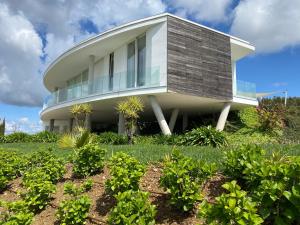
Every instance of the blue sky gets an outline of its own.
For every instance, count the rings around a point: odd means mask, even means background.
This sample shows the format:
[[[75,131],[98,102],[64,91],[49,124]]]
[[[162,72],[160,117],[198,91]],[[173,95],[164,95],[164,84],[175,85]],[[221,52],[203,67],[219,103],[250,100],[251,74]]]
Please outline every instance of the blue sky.
[[[70,1],[42,1],[26,0],[22,1],[12,0],[0,0],[0,118],[6,117],[9,131],[17,129],[29,132],[35,132],[41,129],[41,124],[39,120],[39,115],[44,97],[48,94],[42,84],[42,73],[52,60],[65,50],[79,41],[120,24],[137,19],[165,12],[169,12],[230,34],[235,35],[249,41],[256,46],[256,54],[239,61],[237,65],[237,79],[256,83],[258,92],[288,90],[289,96],[300,96],[300,0],[245,0],[241,1],[231,0],[132,0],[125,1],[117,0],[98,0],[90,1],[78,0],[75,5]]]

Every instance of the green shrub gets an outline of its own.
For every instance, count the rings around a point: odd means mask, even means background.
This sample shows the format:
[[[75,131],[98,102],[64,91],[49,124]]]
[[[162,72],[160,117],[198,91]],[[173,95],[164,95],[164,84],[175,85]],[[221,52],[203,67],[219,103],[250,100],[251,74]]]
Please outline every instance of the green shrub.
[[[147,192],[129,190],[119,194],[115,196],[117,200],[117,205],[113,208],[109,216],[109,224],[137,225],[148,225],[155,224],[155,216],[156,212],[155,207],[149,201],[149,193]]]
[[[11,134],[10,134],[6,136],[6,143],[13,143],[26,142],[30,142],[31,140],[31,136],[29,134],[22,132],[16,132]]]
[[[0,224],[7,225],[30,225],[33,219],[33,213],[29,211],[26,202],[21,200],[13,202],[5,202],[0,200],[0,207],[4,207],[4,212],[0,214]]]
[[[208,172],[213,170],[207,169],[211,167],[202,165],[202,167],[197,163],[190,158],[183,156],[179,151],[175,150],[171,153],[171,157],[166,157],[164,162],[164,166],[163,173],[160,179],[160,184],[170,195],[170,204],[183,211],[190,211],[193,207],[196,201],[200,200],[200,186],[205,178],[209,176]]]
[[[255,225],[262,224],[263,220],[257,213],[257,203],[253,202],[251,198],[247,196],[247,193],[240,188],[236,181],[232,181],[227,183],[221,186],[230,193],[224,193],[220,196],[216,198],[216,202],[212,204],[205,200],[200,204],[199,209],[199,216],[206,220],[206,224],[212,224],[229,225],[227,224],[236,225],[242,225],[240,224],[249,225]]]
[[[120,192],[124,192],[128,190],[138,190],[139,188],[139,182],[140,178],[144,175],[145,171],[145,167],[141,164],[134,158],[122,152],[117,152],[110,160],[108,166],[109,166],[111,178],[107,180],[105,184],[106,188],[106,191],[109,192],[116,194]]]
[[[68,198],[63,200],[60,204],[56,213],[57,216],[59,221],[63,224],[74,224],[78,225],[85,224],[85,222],[88,216],[89,211],[91,204],[91,200],[87,195],[83,195],[84,192],[91,188],[91,181],[87,181],[79,187],[76,187],[74,184],[70,183],[66,183],[64,187],[64,194],[68,194]]]
[[[41,132],[31,135],[31,140],[32,142],[43,143],[50,143],[57,142],[58,139],[58,135],[56,133],[47,131],[41,131]]]
[[[124,135],[120,135],[116,133],[112,132],[104,132],[100,134],[99,134],[97,138],[97,141],[102,144],[119,145],[123,145],[128,144],[128,140],[126,136]]]
[[[260,124],[258,112],[256,108],[254,107],[246,107],[248,108],[241,109],[238,113],[239,118],[243,125],[249,128],[256,129],[260,127]]]
[[[178,144],[178,140],[180,136],[176,135],[164,135],[158,134],[160,135],[155,135],[153,136],[154,140],[154,144],[165,145],[176,145]]]
[[[222,131],[218,131],[210,126],[206,126],[208,127],[203,127],[197,128],[185,133],[179,140],[178,144],[182,145],[193,146],[208,146],[219,147],[227,145],[227,141],[225,136]]]
[[[73,158],[73,174],[78,177],[84,177],[90,175],[95,174],[99,172],[103,169],[104,165],[104,159],[106,151],[105,149],[100,148],[98,144],[88,143],[90,144],[87,144],[75,151],[75,155]]]

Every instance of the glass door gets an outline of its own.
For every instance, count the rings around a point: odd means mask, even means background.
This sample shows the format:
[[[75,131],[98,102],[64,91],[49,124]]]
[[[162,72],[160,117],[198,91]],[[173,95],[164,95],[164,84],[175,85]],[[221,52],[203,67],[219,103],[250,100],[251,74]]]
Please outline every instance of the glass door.
[[[145,35],[137,39],[138,55],[137,73],[137,86],[143,86],[147,83],[145,82],[146,80],[146,37]]]
[[[128,43],[127,58],[127,88],[130,88],[135,86],[135,41],[134,41],[129,44]]]

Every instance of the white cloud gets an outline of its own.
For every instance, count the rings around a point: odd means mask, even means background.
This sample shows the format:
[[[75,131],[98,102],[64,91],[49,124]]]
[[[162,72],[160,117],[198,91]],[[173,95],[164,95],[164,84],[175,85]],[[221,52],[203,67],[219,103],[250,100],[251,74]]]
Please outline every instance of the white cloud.
[[[182,17],[192,17],[199,21],[204,21],[216,23],[220,22],[224,22],[229,18],[228,11],[233,0],[180,0],[168,0],[169,5],[175,9],[175,13],[178,15]]]
[[[286,82],[276,82],[271,84],[273,85],[271,86],[277,87],[281,87],[286,86],[289,84]]]
[[[16,132],[22,132],[31,133],[31,134],[39,132],[43,130],[43,126],[41,122],[32,121],[31,122],[29,118],[25,117],[22,117],[17,120],[6,121],[6,127],[5,132],[6,134],[10,134]]]
[[[293,46],[300,44],[300,0],[288,0],[290,1],[282,0],[244,0],[239,3],[235,10],[233,23],[231,29],[231,33],[250,41],[256,46],[257,52],[262,53],[269,53],[279,51],[286,47]]]

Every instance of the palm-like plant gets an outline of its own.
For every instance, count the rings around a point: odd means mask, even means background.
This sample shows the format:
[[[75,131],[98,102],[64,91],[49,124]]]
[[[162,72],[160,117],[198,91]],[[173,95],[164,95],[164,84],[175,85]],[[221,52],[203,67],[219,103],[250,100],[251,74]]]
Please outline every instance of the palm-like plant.
[[[77,149],[89,143],[93,142],[94,138],[93,134],[92,134],[88,131],[82,128],[77,128],[77,131],[72,133],[67,133],[62,136],[58,141],[58,146],[61,148],[70,148]]]
[[[128,98],[123,101],[119,102],[116,108],[118,112],[123,114],[125,121],[125,125],[126,133],[128,137],[128,140],[129,144],[133,144],[133,136],[136,130],[136,124],[139,117],[140,112],[142,112],[144,108],[144,105],[139,97],[137,97],[133,96]]]
[[[88,115],[92,113],[92,106],[89,104],[77,104],[71,107],[70,111],[73,116],[75,120],[75,127],[83,127],[87,128],[88,126],[88,119],[87,121]]]

